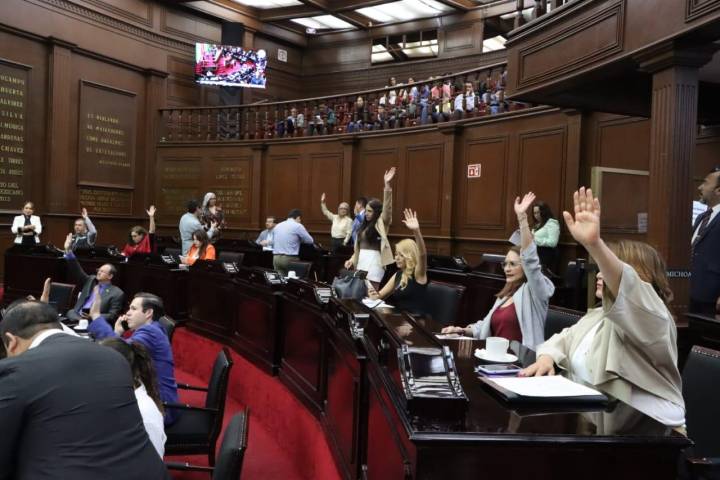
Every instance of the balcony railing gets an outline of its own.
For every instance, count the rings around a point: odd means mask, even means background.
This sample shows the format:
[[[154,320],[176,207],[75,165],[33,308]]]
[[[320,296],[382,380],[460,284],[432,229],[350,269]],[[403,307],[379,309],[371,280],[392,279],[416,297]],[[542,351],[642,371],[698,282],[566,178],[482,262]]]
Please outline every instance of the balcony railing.
[[[291,101],[217,107],[172,108],[162,110],[161,142],[218,142],[329,135],[394,129],[498,114],[527,107],[527,104],[507,101],[504,96],[506,63],[502,62],[474,69],[405,84],[398,84],[381,89],[369,90],[325,97],[310,98]]]

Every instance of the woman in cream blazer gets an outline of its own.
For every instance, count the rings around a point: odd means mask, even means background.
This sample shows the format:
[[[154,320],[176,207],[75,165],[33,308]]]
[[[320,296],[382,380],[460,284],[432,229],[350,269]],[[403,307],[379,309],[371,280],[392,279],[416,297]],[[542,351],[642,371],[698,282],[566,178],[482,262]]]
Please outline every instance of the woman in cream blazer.
[[[39,236],[42,231],[42,226],[39,217],[34,215],[34,204],[31,202],[26,202],[23,208],[23,214],[15,217],[12,225],[11,230],[16,236],[14,242],[16,244],[22,244],[31,245],[40,243]],[[26,225],[26,221],[29,217],[29,224]]]
[[[677,333],[674,320],[666,305],[672,298],[665,272],[665,264],[657,252],[650,246],[641,242],[623,241],[611,246],[606,245],[600,237],[600,204],[589,189],[582,188],[574,194],[575,217],[564,211],[565,221],[573,237],[584,246],[597,263],[599,268],[596,294],[603,298],[603,307],[592,309],[576,324],[555,335],[537,349],[537,361],[521,372],[521,376],[536,376],[556,373],[554,365],[567,371],[574,379],[591,384],[668,426],[681,427],[684,423],[685,410],[681,386],[681,378],[677,365]]]

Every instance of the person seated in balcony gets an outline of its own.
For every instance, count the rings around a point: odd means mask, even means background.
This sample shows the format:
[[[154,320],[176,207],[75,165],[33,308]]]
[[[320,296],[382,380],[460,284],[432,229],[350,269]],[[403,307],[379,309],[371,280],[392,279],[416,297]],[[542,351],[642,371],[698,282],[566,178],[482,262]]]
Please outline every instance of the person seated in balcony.
[[[522,371],[521,376],[555,375],[556,368],[564,369],[575,380],[588,383],[670,427],[682,427],[685,422],[685,407],[682,394],[681,377],[678,368],[677,330],[674,318],[668,307],[673,297],[666,274],[666,264],[654,248],[643,242],[623,240],[614,244],[606,244],[600,236],[600,204],[589,189],[582,187],[574,195],[574,214],[563,212],[566,225],[574,239],[588,251],[599,267],[596,285],[596,295],[602,298],[602,307],[591,309],[574,325],[555,335],[537,348],[536,362]]]
[[[154,205],[151,205],[146,212],[149,218],[149,227],[147,231],[141,226],[136,226],[132,227],[129,233],[129,240],[120,253],[127,257],[141,253],[153,253],[155,246],[154,238],[156,229],[155,220],[156,209]]]
[[[181,255],[180,258],[182,263],[186,265],[193,265],[198,260],[216,260],[216,252],[215,247],[211,244],[208,236],[204,229],[198,229],[192,233],[192,245],[186,255]]]
[[[376,130],[386,129],[390,128],[391,129],[395,127],[396,116],[388,113],[384,105],[378,105],[376,114],[374,115],[373,124],[373,129]]]
[[[557,247],[560,234],[560,224],[555,218],[549,206],[545,202],[539,201],[533,207],[533,215],[534,225],[532,231],[536,245],[538,246],[538,251],[542,265],[553,271],[556,271],[558,254]]]
[[[286,126],[285,130],[288,136],[295,136],[302,135],[302,131],[305,127],[305,122],[304,115],[298,112],[297,108],[293,107],[292,106],[290,114],[286,120]]]
[[[359,229],[354,246],[354,255],[344,263],[347,270],[354,268],[368,272],[366,277],[377,290],[385,272],[385,266],[393,263],[392,249],[387,238],[387,233],[392,220],[392,189],[390,183],[395,175],[396,169],[393,167],[384,173],[384,182],[383,203],[376,199],[371,199],[366,206],[364,219]]]
[[[450,81],[448,78],[440,89],[440,97],[434,106],[434,110],[432,114],[433,123],[437,123],[441,121],[448,121],[451,116],[453,108],[452,103],[452,97],[450,87]]]
[[[535,199],[535,195],[530,191],[521,200],[517,196],[514,206],[521,233],[520,246],[512,246],[506,255],[503,267],[506,278],[506,284],[496,296],[497,300],[483,320],[464,327],[451,326],[441,329],[444,334],[462,334],[480,339],[484,339],[491,336],[497,336],[520,342],[527,347],[533,349],[544,341],[544,328],[550,299],[555,289],[552,281],[542,274],[540,262],[528,223],[527,212]]]
[[[353,221],[349,214],[349,204],[345,202],[340,203],[338,209],[338,214],[333,214],[327,207],[325,201],[325,193],[321,194],[321,209],[324,216],[332,222],[331,233],[331,249],[334,253],[341,247],[348,244],[351,237]]]
[[[335,133],[335,129],[337,124],[337,116],[335,110],[329,105],[325,103],[321,103],[320,108],[321,112],[325,119],[325,134],[331,134]]]
[[[465,114],[465,92],[461,89],[457,89],[455,92],[455,96],[453,100],[453,105],[454,105],[452,118],[455,120],[460,120],[464,118]]]
[[[347,132],[350,133],[361,131],[364,129],[367,122],[368,115],[368,111],[363,96],[358,96],[355,103],[354,107],[354,111],[352,114],[352,120],[348,123],[347,128]]]
[[[378,292],[369,281],[368,283],[368,297],[372,299],[379,299],[386,300],[399,310],[421,315],[427,312],[426,289],[428,283],[427,272],[427,256],[425,244],[421,233],[416,212],[406,208],[403,223],[413,232],[414,240],[404,239],[396,244],[394,260],[398,270]]]
[[[476,108],[476,96],[474,91],[472,82],[465,82],[464,87],[464,107],[465,117],[474,115]]]
[[[419,100],[420,108],[420,124],[427,124],[430,111],[430,106],[431,88],[430,84],[426,83],[421,87],[420,92]]]
[[[407,116],[411,118],[415,118],[417,114],[417,106],[419,99],[419,91],[413,77],[409,77],[407,83],[407,87],[401,90],[400,95],[401,103],[405,105]]]

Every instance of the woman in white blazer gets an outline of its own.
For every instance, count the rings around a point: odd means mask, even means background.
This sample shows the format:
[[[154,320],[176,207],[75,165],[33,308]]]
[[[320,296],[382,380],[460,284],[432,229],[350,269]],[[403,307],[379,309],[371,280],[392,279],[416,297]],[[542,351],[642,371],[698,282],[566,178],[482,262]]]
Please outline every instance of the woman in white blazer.
[[[31,202],[26,202],[22,210],[23,214],[15,217],[12,225],[11,230],[16,236],[14,243],[16,244],[33,245],[40,243],[39,235],[42,233],[42,227],[39,216],[33,215],[34,211],[34,204]]]

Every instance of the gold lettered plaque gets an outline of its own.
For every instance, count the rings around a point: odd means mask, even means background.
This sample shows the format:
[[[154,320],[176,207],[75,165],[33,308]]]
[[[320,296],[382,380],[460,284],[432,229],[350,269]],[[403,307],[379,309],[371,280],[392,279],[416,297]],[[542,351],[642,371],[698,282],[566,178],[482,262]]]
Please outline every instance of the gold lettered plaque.
[[[80,206],[88,209],[93,214],[126,215],[132,214],[132,192],[128,190],[123,190],[106,188],[80,187],[78,191]]]
[[[26,167],[27,159],[26,154],[27,106],[29,75],[31,67],[0,59],[0,210],[18,210],[22,207],[25,200],[27,183],[26,178]]]
[[[252,176],[251,165],[251,159],[247,157],[240,158],[215,158],[211,161],[209,190],[216,194],[217,202],[222,208],[226,219],[233,223],[237,223],[250,221],[251,182]]]
[[[202,172],[201,165],[201,159],[197,157],[189,157],[185,158],[165,158],[160,162],[158,174],[159,184],[159,203],[158,207],[163,213],[180,216],[186,211],[187,202],[192,199],[201,201],[200,181]]]
[[[137,101],[135,93],[87,81],[80,80],[79,146],[78,165],[78,183],[85,186],[102,187],[133,188],[137,115]]]

